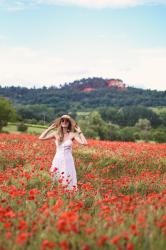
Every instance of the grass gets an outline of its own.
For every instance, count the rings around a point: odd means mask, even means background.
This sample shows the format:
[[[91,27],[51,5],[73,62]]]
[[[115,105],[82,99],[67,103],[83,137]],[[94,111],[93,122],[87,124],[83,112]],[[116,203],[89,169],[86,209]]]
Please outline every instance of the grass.
[[[48,128],[48,125],[44,125],[30,124],[26,124],[28,127],[28,129],[26,133],[31,134],[39,135],[40,134],[47,128]],[[9,133],[22,134],[22,132],[17,131],[16,123],[10,123],[10,121],[6,127],[3,127],[2,132],[7,133]],[[135,142],[139,143],[140,142],[145,142],[145,140],[136,140]],[[150,140],[152,141],[147,141],[151,143],[155,143],[157,142]],[[79,112],[80,114],[82,113],[80,112]]]
[[[44,126],[42,127],[40,124],[39,127],[36,125],[35,126],[32,124],[28,124],[27,123],[28,127],[27,133],[32,134],[40,134],[48,127]],[[16,133],[21,134],[22,132],[17,131],[17,129],[16,125],[12,124],[9,123],[6,127],[3,128],[2,132],[12,133]]]

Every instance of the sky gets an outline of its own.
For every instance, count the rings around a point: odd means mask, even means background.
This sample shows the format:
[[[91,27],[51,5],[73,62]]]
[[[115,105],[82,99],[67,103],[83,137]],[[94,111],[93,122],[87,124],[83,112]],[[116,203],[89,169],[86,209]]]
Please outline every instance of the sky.
[[[42,87],[57,86],[84,78],[95,77],[101,77],[105,79],[119,78],[128,86],[146,89],[166,90],[166,79],[165,75],[166,67],[166,0],[0,0],[0,85],[5,86]]]

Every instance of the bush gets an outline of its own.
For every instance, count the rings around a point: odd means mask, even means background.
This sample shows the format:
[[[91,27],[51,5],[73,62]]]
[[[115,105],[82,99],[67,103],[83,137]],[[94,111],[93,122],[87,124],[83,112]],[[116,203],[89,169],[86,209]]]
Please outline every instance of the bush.
[[[116,124],[114,124],[110,122],[109,123],[109,129],[110,127],[109,135],[109,139],[113,141],[120,140],[120,131],[119,133],[120,129],[120,126]]]
[[[136,132],[135,131],[134,136],[136,140],[140,140],[141,139],[140,136],[140,132]]]
[[[143,130],[141,130],[140,135],[140,139],[141,139],[147,142],[150,140],[152,140],[151,131]]]
[[[157,131],[155,132],[154,132],[152,136],[154,140],[160,143],[165,143],[166,141],[166,132],[162,131]]]
[[[23,123],[19,123],[18,125],[17,123],[17,131],[23,132],[27,131],[28,127],[28,126]]]
[[[0,98],[0,132],[4,126],[7,126],[8,122],[8,121],[15,120],[16,120],[17,115],[15,109],[13,109],[12,104],[8,99],[1,97]]]
[[[83,116],[80,120],[79,118],[79,124],[80,128],[84,131],[85,136],[89,137],[90,138],[94,138],[104,140],[109,138],[109,125],[102,119],[100,114],[96,111],[92,111],[94,112],[89,113],[88,118],[86,115],[83,119]]]
[[[126,127],[122,129],[121,128],[120,134],[121,140],[124,141],[135,141],[135,137],[134,134],[135,130],[130,127]]]
[[[112,141],[120,141],[121,139],[120,131],[118,130],[111,130],[110,133],[110,138],[108,138]]]

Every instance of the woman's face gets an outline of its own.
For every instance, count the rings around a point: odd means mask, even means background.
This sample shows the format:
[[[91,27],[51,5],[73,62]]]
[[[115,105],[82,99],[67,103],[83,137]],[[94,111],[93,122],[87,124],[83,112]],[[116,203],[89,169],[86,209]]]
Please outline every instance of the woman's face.
[[[68,127],[69,125],[69,120],[65,118],[62,118],[61,121],[61,126],[64,127]]]

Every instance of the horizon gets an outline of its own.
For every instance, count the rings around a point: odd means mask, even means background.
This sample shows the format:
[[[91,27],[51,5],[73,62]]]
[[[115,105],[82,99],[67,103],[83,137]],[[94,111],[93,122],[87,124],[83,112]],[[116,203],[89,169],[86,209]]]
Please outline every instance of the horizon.
[[[0,0],[0,14],[1,18],[0,27],[0,65],[1,69],[0,78],[0,84],[2,87],[9,86],[14,86],[32,88],[38,88],[54,86],[58,87],[61,85],[86,78],[100,77],[104,79],[122,79],[125,85],[137,88],[164,91],[166,90],[164,82],[165,75],[166,55],[166,35],[165,31],[166,21],[166,0],[125,0],[104,0],[100,1],[96,0],[44,0],[40,1],[36,0],[4,1]]]
[[[14,87],[18,88],[16,87],[31,89],[41,89],[46,87],[47,89],[53,87],[59,88],[59,89],[65,85],[65,84],[69,85],[69,84],[74,82],[75,81],[80,81],[84,78],[80,79],[77,79],[71,82],[66,83],[68,82],[61,83],[58,85],[48,85],[50,86],[45,85],[39,86],[35,86],[35,85],[27,87],[27,86],[16,85],[12,85],[8,86],[9,85],[2,86],[0,83],[0,88],[5,88],[5,87],[7,88]],[[136,86],[132,85],[128,85],[124,83],[122,79],[118,79],[118,80],[122,80],[122,83],[125,84],[125,88],[133,88],[145,90],[158,91],[158,92],[162,91],[160,92],[165,92],[166,90],[159,90],[155,89],[143,88]],[[89,77],[90,79],[97,78],[102,78],[104,80],[115,80],[115,78],[107,78],[97,77],[93,76],[95,77]],[[86,80],[89,78],[85,78]]]

